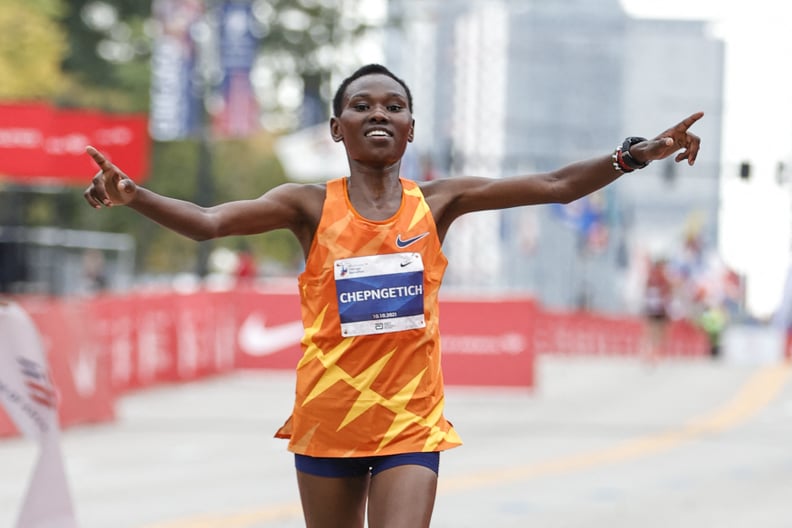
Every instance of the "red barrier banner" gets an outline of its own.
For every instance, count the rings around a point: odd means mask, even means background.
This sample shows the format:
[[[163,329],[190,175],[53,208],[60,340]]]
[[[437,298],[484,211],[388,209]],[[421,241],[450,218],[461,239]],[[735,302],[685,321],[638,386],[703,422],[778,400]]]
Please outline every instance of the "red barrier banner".
[[[534,381],[532,339],[532,321],[536,308],[532,302],[524,300],[469,300],[441,299],[440,310],[444,381],[449,385],[512,386],[532,386]],[[251,291],[235,294],[234,303],[239,319],[237,339],[238,351],[236,362],[237,368],[259,368],[294,369],[301,356],[300,341],[303,331],[300,315],[299,298],[297,294],[266,294]]]
[[[294,370],[301,356],[300,341],[303,335],[298,294],[242,288],[224,292],[197,291],[187,294],[169,292],[143,293],[78,300],[23,299],[20,304],[28,311],[40,330],[56,385],[61,395],[60,420],[65,425],[112,419],[114,399],[121,393],[164,383],[185,382],[241,368]],[[440,303],[444,379],[447,385],[470,385],[531,387],[535,385],[534,358],[541,354],[598,355],[640,355],[646,337],[644,321],[635,317],[612,317],[582,312],[545,312],[530,299],[445,298]],[[688,322],[677,321],[670,324],[662,357],[708,357],[709,343],[706,334]],[[14,432],[7,417],[0,411],[0,436]]]
[[[148,166],[150,143],[147,130],[147,119],[145,115],[113,114],[90,110],[72,110],[60,109],[41,103],[24,104],[0,104],[0,177],[31,185],[59,184],[64,185],[87,185],[98,169],[91,159],[85,153],[85,147],[90,144],[103,152],[109,159],[121,167],[132,178],[142,183],[148,175]]]
[[[88,317],[91,301],[62,302],[55,300],[23,300],[19,302],[31,316],[40,332],[62,403],[59,408],[61,425],[66,426],[78,423],[106,421],[113,418],[115,397],[111,388],[109,377],[110,362],[101,345],[90,338],[90,321]]]
[[[594,356],[599,355],[636,355],[641,347],[643,332],[642,322],[638,319],[629,320],[622,317],[611,318],[585,312],[539,312],[537,316],[535,341],[538,353]]]
[[[63,427],[84,423],[102,422],[114,419],[115,397],[110,384],[110,360],[104,353],[101,341],[93,339],[91,322],[87,317],[88,305],[80,302],[68,303],[47,299],[24,298],[18,301],[34,322],[40,335],[54,385],[57,391],[59,424]],[[0,436],[17,433],[7,416],[1,415],[0,420]]]
[[[236,367],[241,368],[258,368],[295,369],[302,354],[300,343],[303,333],[299,296],[295,293],[270,294],[249,290],[237,292],[234,302],[239,324],[236,336],[237,342]]]
[[[440,312],[442,359],[444,380],[447,385],[502,386],[532,387],[535,383],[534,364],[535,354],[533,336],[537,307],[532,301],[523,299],[472,299],[468,300],[450,299],[441,299]]]
[[[122,297],[110,296],[97,298],[93,302],[91,317],[95,339],[108,353],[111,363],[111,383],[115,392],[119,393],[163,383],[188,381],[231,370],[234,366],[235,340],[237,323],[232,292],[198,292],[185,295],[168,292],[136,294]]]
[[[639,355],[648,338],[646,323],[643,319],[634,317],[612,317],[584,312],[555,312],[537,311],[536,331],[534,337],[537,354],[551,354],[621,356]],[[670,322],[667,328],[665,341],[659,353],[664,357],[704,357],[709,355],[709,343],[707,335],[688,321],[681,320]]]

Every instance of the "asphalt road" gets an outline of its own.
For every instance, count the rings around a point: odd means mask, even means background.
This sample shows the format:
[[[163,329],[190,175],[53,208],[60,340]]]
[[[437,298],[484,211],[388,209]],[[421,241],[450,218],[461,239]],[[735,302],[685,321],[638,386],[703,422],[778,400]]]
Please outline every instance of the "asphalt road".
[[[447,412],[466,444],[441,456],[441,477],[433,528],[577,527],[640,528],[791,528],[792,519],[792,365],[750,366],[700,360],[673,361],[652,367],[629,359],[543,358],[539,360],[535,390],[448,388]],[[119,419],[113,424],[72,428],[62,435],[67,471],[81,528],[246,528],[303,526],[291,457],[284,442],[271,436],[288,414],[291,406],[293,375],[280,372],[240,372],[186,385],[157,388],[126,396],[119,404]],[[38,448],[24,439],[0,440],[0,527],[12,527]]]

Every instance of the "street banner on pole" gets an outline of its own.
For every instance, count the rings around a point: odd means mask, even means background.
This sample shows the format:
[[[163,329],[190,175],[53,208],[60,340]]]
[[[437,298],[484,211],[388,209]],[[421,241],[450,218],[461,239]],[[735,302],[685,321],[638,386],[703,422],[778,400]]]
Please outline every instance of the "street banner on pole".
[[[258,38],[255,18],[252,11],[252,4],[249,0],[237,1],[224,2],[219,11],[219,55],[223,78],[221,89],[222,105],[214,120],[214,132],[220,137],[245,137],[259,130],[259,108],[254,92],[250,76],[257,52]]]
[[[194,39],[194,31],[204,15],[204,6],[201,0],[154,0],[152,7],[154,17],[158,24],[159,31],[154,41],[151,64],[151,103],[149,131],[152,138],[159,141],[177,140],[197,136],[200,132],[203,125],[203,91],[202,80],[196,66],[198,59],[197,45]]]

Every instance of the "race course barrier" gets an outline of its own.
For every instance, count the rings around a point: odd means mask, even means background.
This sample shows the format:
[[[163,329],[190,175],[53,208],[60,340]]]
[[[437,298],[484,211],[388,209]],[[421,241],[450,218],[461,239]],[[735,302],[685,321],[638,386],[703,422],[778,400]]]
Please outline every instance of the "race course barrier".
[[[166,383],[181,383],[238,369],[294,369],[301,356],[300,341],[302,334],[299,297],[295,292],[282,293],[251,288],[223,292],[198,291],[187,294],[166,292],[59,299],[24,297],[15,299],[31,316],[41,334],[60,399],[59,414],[61,427],[113,420],[115,399],[124,393]],[[534,360],[537,354],[634,355],[639,351],[643,334],[642,320],[629,317],[608,317],[590,313],[545,311],[529,298],[467,298],[443,297],[440,307],[444,379],[448,385],[481,385],[531,388],[535,385]],[[708,355],[707,337],[694,326],[679,322],[672,325],[665,355],[677,357],[702,357]],[[0,408],[0,437],[17,434],[10,421]]]
[[[557,312],[539,311],[536,315],[533,343],[537,354],[544,354],[622,356],[633,356],[641,353],[642,348],[646,346],[647,332],[645,321],[639,317],[619,316],[610,316],[586,312]],[[708,355],[710,346],[708,337],[702,330],[685,320],[677,320],[668,323],[666,338],[658,353],[665,358],[703,357]]]
[[[111,421],[115,416],[115,395],[110,383],[110,363],[101,341],[90,339],[90,321],[85,317],[89,304],[77,303],[65,303],[41,299],[18,299],[17,301],[30,317],[38,330],[49,366],[52,383],[56,390],[59,423],[62,428],[82,423]],[[0,405],[0,437],[17,434],[17,429]],[[0,347],[9,346],[4,336],[0,336]],[[6,350],[12,354],[20,351]]]

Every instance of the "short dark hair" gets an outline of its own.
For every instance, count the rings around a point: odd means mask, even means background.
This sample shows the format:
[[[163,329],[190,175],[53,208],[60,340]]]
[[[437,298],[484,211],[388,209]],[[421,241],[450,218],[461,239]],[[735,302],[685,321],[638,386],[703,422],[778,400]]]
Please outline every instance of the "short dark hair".
[[[369,64],[361,67],[341,82],[337,90],[333,99],[333,113],[336,118],[342,113],[343,98],[348,87],[353,81],[365,76],[379,74],[387,76],[399,83],[404,89],[407,95],[408,107],[411,112],[413,107],[412,96],[409,88],[405,82],[384,66],[379,64]]]

